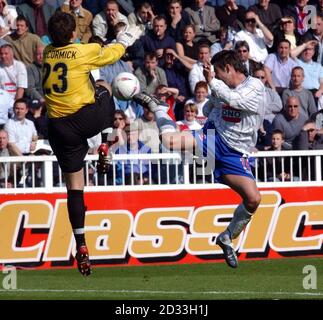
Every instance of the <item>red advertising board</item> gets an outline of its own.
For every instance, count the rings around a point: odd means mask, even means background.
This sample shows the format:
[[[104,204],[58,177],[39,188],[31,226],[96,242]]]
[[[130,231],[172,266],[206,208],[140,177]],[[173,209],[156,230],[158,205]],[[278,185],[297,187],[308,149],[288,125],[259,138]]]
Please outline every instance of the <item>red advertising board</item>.
[[[240,201],[239,197],[229,189],[196,189],[192,190],[129,191],[113,192],[86,192],[87,213],[86,218],[86,237],[93,265],[133,265],[175,263],[194,263],[223,261],[221,250],[215,243],[217,234],[224,230],[231,218],[235,208]],[[322,246],[323,240],[323,187],[293,187],[289,188],[261,189],[262,201],[252,221],[234,243],[240,259],[256,259],[279,258],[298,256],[323,256]],[[66,194],[47,194],[2,195],[0,202],[0,264],[9,264],[17,266],[38,268],[69,267],[74,265],[74,244],[66,207]]]

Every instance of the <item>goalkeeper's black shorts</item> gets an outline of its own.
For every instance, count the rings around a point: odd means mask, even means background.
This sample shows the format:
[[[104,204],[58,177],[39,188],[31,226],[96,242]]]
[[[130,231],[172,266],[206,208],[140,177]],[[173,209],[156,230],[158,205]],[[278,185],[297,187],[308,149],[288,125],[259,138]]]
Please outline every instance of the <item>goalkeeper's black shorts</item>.
[[[115,108],[113,100],[108,91],[101,87],[96,89],[96,102],[93,104],[85,106],[73,114],[62,118],[49,118],[48,125],[48,132],[49,142],[54,153],[63,172],[68,173],[72,173],[81,170],[84,164],[84,160],[89,148],[87,141],[87,139],[93,137],[108,127],[112,127],[113,121],[113,116]]]

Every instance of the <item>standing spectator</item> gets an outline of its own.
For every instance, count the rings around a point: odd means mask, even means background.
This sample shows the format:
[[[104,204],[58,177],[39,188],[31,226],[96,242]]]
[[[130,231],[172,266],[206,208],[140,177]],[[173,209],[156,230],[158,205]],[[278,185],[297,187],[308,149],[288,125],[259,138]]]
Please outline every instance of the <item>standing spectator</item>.
[[[297,66],[296,62],[290,58],[290,53],[291,45],[289,41],[285,39],[280,41],[278,45],[277,53],[273,53],[268,55],[265,61],[265,69],[267,80],[269,84],[272,89],[282,93],[282,90],[289,87],[292,69]]]
[[[171,48],[176,50],[176,45],[175,40],[166,33],[167,27],[166,18],[162,16],[156,16],[153,20],[153,30],[146,35],[141,38],[141,39],[145,52],[155,52],[160,64],[163,56],[163,52],[165,48]]]
[[[43,103],[44,101],[45,103],[44,96],[42,85],[42,74],[43,56],[43,52],[44,48],[41,44],[41,46],[37,47],[34,57],[34,59],[33,63],[27,66],[27,70],[28,86],[25,91],[25,97],[29,99],[30,100],[38,100]]]
[[[202,44],[199,46],[198,55],[198,60],[193,66],[189,73],[189,84],[191,91],[192,95],[194,92],[196,84],[200,81],[206,81],[205,77],[203,73],[203,66],[210,62],[211,58],[210,51],[210,47],[206,44]],[[211,66],[212,72],[214,71],[213,66]],[[208,89],[208,93],[210,94],[210,89]]]
[[[221,25],[221,26],[225,26],[232,29],[235,33],[236,32],[240,31],[243,27],[243,23],[246,9],[242,6],[237,4],[237,0],[226,0],[224,5],[220,7],[216,8],[216,13]]]
[[[28,25],[29,25],[28,21],[23,15],[19,15],[16,20],[16,31],[15,31],[9,35],[7,35],[4,39],[10,43],[13,49],[14,53],[14,58],[22,62],[26,65],[30,64],[33,62],[37,47],[41,47],[43,45],[41,40],[39,36],[35,34],[30,33]]]
[[[0,3],[0,38],[1,38],[9,34],[16,29],[15,18],[16,20],[17,15],[16,8],[12,5],[8,5],[6,0],[1,0]]]
[[[198,44],[194,41],[195,35],[195,29],[194,25],[190,24],[184,28],[183,34],[183,38],[180,42],[176,42],[176,48],[179,56],[184,59],[189,63],[193,64],[197,62],[198,56]]]
[[[206,41],[210,45],[214,43],[216,39],[215,35],[215,31],[219,29],[220,23],[215,14],[214,8],[205,4],[207,0],[194,0],[195,4],[191,7],[184,9],[189,13],[190,17],[191,24],[195,25],[196,34],[195,41]]]
[[[88,42],[92,35],[91,26],[91,25],[93,18],[92,13],[82,7],[82,0],[70,0],[68,4],[63,4],[60,8],[62,12],[66,12],[71,14],[74,16],[76,23],[76,27],[77,37],[80,41],[82,43],[88,43]]]
[[[298,97],[288,97],[287,101],[284,107],[284,112],[276,115],[274,119],[272,124],[273,126],[273,130],[279,129],[284,133],[285,141],[284,146],[288,149],[293,149],[294,145],[294,140],[299,134],[303,126],[308,119],[305,115],[300,112],[300,105]]]
[[[109,0],[106,4],[105,10],[97,14],[94,18],[92,23],[93,35],[98,36],[106,42],[111,42],[115,38],[114,27],[118,22],[123,22],[128,26],[128,18],[119,12],[119,7],[118,3],[114,0]]]
[[[188,13],[184,10],[182,10],[182,4],[181,0],[169,0],[168,4],[168,8],[167,21],[169,27],[168,30],[168,34],[177,42],[181,41],[183,37],[183,31],[185,27],[186,26],[190,24],[190,18]]]
[[[258,63],[252,59],[250,59],[250,49],[247,41],[237,41],[235,45],[235,50],[240,60],[246,69],[248,75],[252,75],[259,64],[260,63]]]
[[[282,13],[280,7],[276,4],[270,3],[270,0],[259,0],[259,3],[255,5],[250,7],[249,9],[255,12],[259,17],[261,21],[268,29],[273,30],[277,28],[279,24],[282,17]]]
[[[291,76],[291,83],[290,88],[284,90],[282,96],[284,106],[287,102],[288,97],[293,96],[297,96],[300,102],[300,112],[304,114],[304,115],[308,117],[312,116],[316,111],[317,113],[317,108],[315,102],[312,92],[308,90],[303,87],[304,75],[304,71],[301,67],[297,66],[298,67],[293,68]]]
[[[0,86],[12,96],[16,100],[22,98],[24,94],[25,88],[26,90],[28,84],[27,77],[27,73],[25,65],[21,62],[14,59],[13,49],[10,44],[5,44],[0,47]]]
[[[22,99],[17,99],[14,104],[14,117],[11,119],[9,119],[5,126],[5,130],[8,132],[9,140],[9,149],[11,154],[17,156],[28,155],[36,149],[36,143],[38,138],[36,129],[33,122],[25,118],[28,111],[28,106],[26,100]]]
[[[144,59],[144,67],[139,67],[135,70],[134,74],[138,77],[140,83],[140,87],[142,91],[152,94],[155,92],[157,87],[162,84],[168,86],[167,80],[165,72],[162,68],[158,67],[158,62],[156,53],[152,52],[153,53],[146,53]]]
[[[250,50],[250,58],[258,62],[264,62],[268,54],[267,47],[265,46],[272,47],[274,38],[270,31],[260,20],[258,16],[253,11],[249,10],[245,13],[244,25],[244,29],[238,32],[235,36],[235,41],[239,41],[243,40],[247,42],[249,46]]]
[[[2,129],[7,121],[8,121],[9,116],[11,117],[13,114],[13,106],[14,100],[12,96],[6,91],[0,88],[0,129]]]
[[[137,9],[133,12],[128,15],[128,21],[130,25],[135,25],[139,26],[142,31],[143,34],[146,34],[148,31],[152,29],[153,24],[153,20],[155,16],[153,12],[152,7],[150,3],[146,1],[145,1],[141,3],[140,3]]]
[[[29,22],[29,31],[33,33],[38,35],[39,37],[48,36],[48,31],[47,26],[49,19],[54,13],[55,9],[47,4],[46,4],[44,0],[29,0],[29,2],[18,5],[17,10],[18,15],[23,15]]]

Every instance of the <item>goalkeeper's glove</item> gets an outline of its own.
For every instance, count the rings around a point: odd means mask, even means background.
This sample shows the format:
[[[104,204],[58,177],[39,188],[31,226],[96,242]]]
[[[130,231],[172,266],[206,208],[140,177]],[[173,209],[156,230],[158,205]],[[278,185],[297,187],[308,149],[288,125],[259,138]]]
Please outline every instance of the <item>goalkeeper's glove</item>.
[[[126,27],[125,30],[120,31],[116,36],[116,42],[119,43],[123,44],[125,47],[126,48],[134,44],[135,41],[141,37],[142,32],[139,26],[133,25]]]

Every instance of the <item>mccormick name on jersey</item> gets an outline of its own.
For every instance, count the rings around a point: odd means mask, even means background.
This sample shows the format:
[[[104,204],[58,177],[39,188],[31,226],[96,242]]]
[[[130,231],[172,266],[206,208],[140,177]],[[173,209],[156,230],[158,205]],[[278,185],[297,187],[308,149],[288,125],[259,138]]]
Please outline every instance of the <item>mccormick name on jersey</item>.
[[[53,49],[55,50],[50,50],[47,52],[46,53],[46,59],[76,59],[76,55],[77,51],[67,50],[63,51]]]

